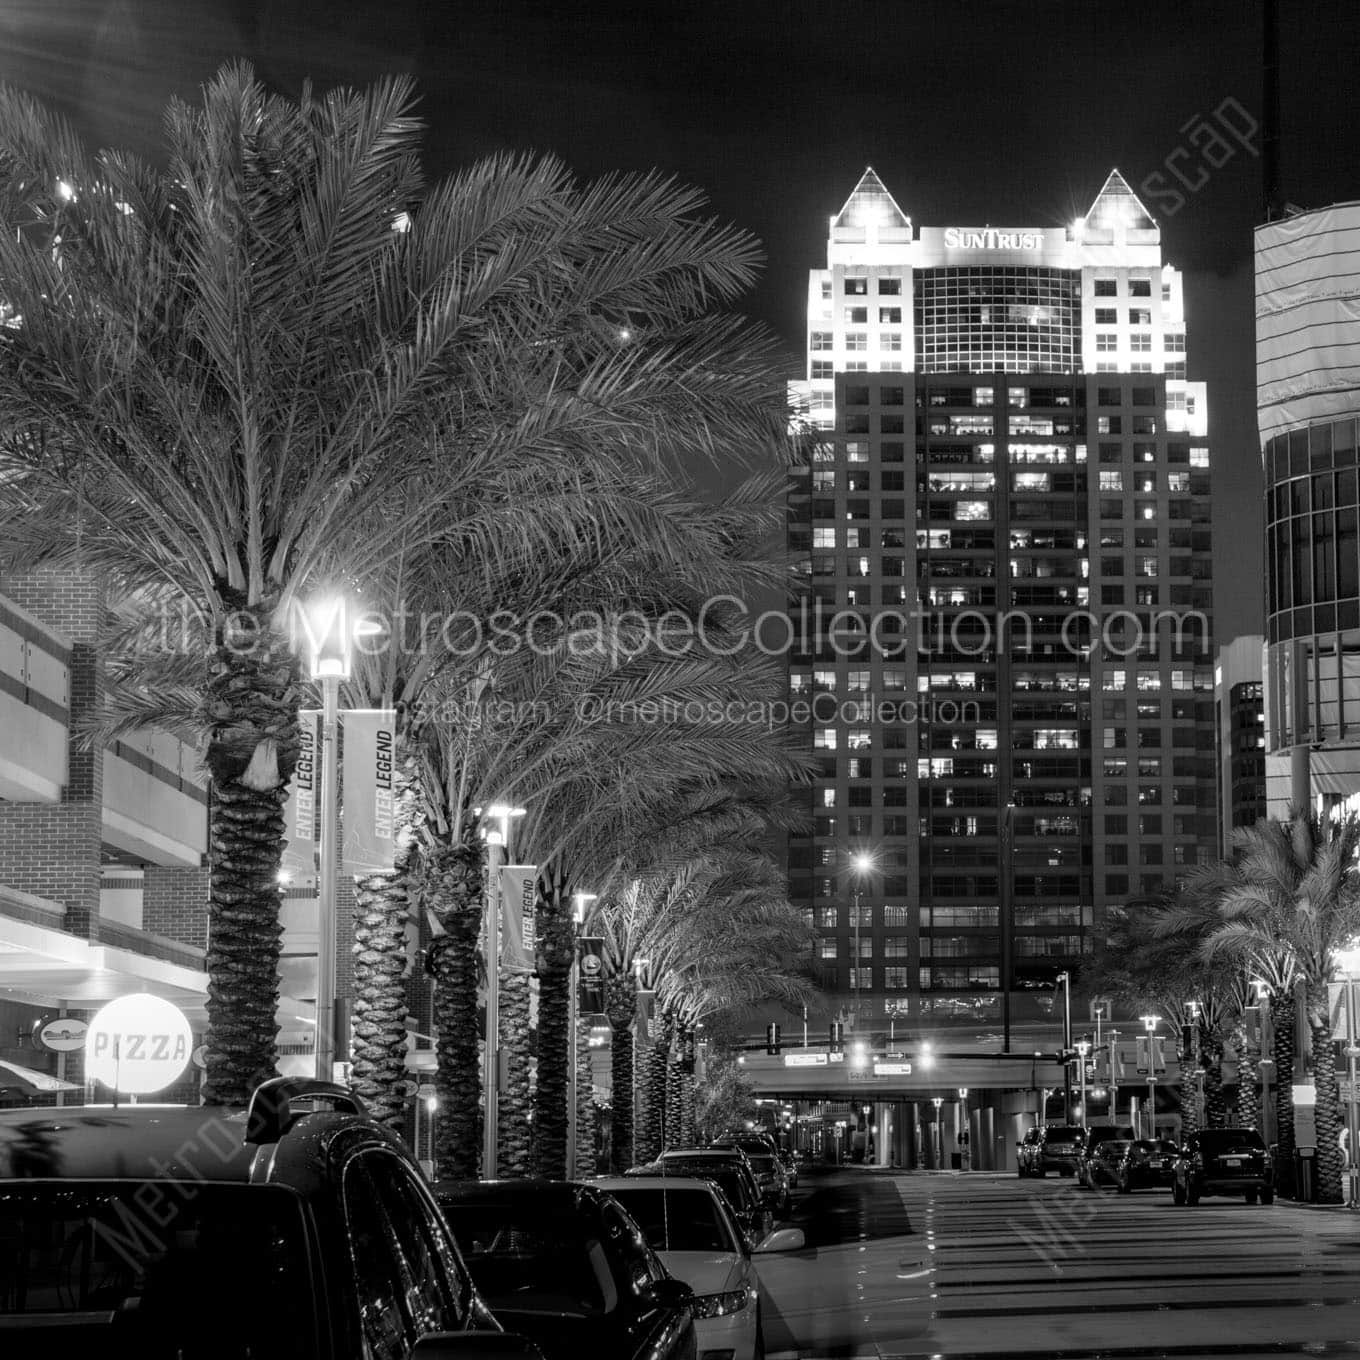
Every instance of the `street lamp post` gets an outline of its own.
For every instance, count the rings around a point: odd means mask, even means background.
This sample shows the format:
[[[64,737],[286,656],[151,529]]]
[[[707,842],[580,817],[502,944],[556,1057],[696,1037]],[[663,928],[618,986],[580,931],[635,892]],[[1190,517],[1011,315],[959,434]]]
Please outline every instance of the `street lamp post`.
[[[1360,1106],[1357,1102],[1358,1080],[1357,1060],[1360,1056],[1360,969],[1360,946],[1353,944],[1351,948],[1336,953],[1336,959],[1345,989],[1346,1037],[1343,1053],[1347,1060],[1346,1149],[1347,1201],[1351,1212],[1360,1212]]]
[[[1071,1115],[1071,1103],[1070,1056],[1072,1045],[1070,1003],[1070,972],[1064,971],[1058,975],[1058,981],[1062,982],[1064,987],[1063,1053],[1064,1109],[1063,1117],[1065,1122],[1070,1121]]]
[[[316,1080],[333,1082],[337,1047],[336,1020],[337,911],[336,896],[336,842],[339,774],[338,749],[338,719],[339,683],[350,676],[350,640],[347,627],[347,611],[343,600],[326,600],[311,606],[308,633],[311,678],[320,684],[322,695],[322,722],[320,764],[320,823],[318,841],[318,956],[316,997],[314,1071]]]
[[[1009,1054],[1011,1042],[1011,1021],[1012,923],[1014,913],[1012,903],[1014,858],[1012,842],[1015,805],[1012,799],[1002,810],[1001,827],[1001,883],[1002,891],[999,897],[999,907],[1000,983],[1002,1006],[1003,1054]]]
[[[935,1110],[934,1133],[934,1158],[937,1169],[943,1169],[943,1145],[942,1130],[940,1120],[943,1097],[938,1096],[931,1098]]]
[[[1081,1127],[1085,1128],[1087,1124],[1086,1107],[1086,1058],[1091,1046],[1084,1038],[1076,1044],[1079,1066],[1079,1101],[1080,1123]]]
[[[501,912],[500,867],[509,857],[510,819],[525,816],[525,809],[496,804],[485,810],[488,817],[499,821],[499,827],[486,831],[487,853],[487,881],[484,912],[487,970],[486,1015],[484,1034],[484,1133],[482,1167],[483,1179],[494,1179],[498,1171],[499,1028],[499,984]]]
[[[1155,1015],[1147,1015],[1142,1018],[1147,1037],[1148,1081],[1147,1136],[1150,1140],[1156,1138],[1155,1115],[1155,1095],[1157,1068],[1156,1057],[1156,1031],[1160,1018]]]
[[[585,921],[587,903],[598,899],[596,894],[579,892],[573,895],[572,936],[572,959],[569,977],[569,1084],[568,1107],[568,1139],[566,1155],[566,1176],[569,1181],[576,1176],[578,1121],[579,1046],[578,1039],[579,1017],[579,950],[578,939]]]
[[[855,1030],[859,1033],[861,1020],[860,1001],[861,938],[860,934],[861,916],[861,891],[863,877],[873,868],[874,860],[869,854],[861,852],[852,857],[852,869],[854,873],[853,909],[854,915],[854,957],[851,974],[852,986],[852,1008]]]

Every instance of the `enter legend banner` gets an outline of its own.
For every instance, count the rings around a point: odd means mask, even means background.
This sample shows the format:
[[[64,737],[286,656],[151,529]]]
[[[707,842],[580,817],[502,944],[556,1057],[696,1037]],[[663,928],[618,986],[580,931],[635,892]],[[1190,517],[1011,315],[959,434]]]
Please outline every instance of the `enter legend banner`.
[[[344,873],[360,876],[393,872],[395,862],[395,817],[394,768],[396,716],[394,710],[350,710],[343,713],[343,838],[342,861]]]
[[[300,885],[313,879],[316,872],[316,845],[319,822],[320,714],[318,710],[302,710],[299,715],[299,751],[294,773],[290,782],[285,810],[285,844],[281,867],[289,882]]]
[[[534,973],[536,950],[535,918],[537,865],[506,865],[501,867],[502,917],[502,969],[515,973]]]

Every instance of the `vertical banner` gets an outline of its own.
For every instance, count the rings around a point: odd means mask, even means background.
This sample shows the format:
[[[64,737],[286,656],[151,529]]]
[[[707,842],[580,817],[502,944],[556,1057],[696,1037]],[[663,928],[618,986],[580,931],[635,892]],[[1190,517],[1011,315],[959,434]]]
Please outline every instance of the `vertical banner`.
[[[604,939],[599,937],[583,937],[578,940],[579,1013],[582,1017],[605,1012],[604,962]]]
[[[506,972],[533,974],[535,966],[535,901],[537,874],[537,865],[503,865],[500,871],[500,883],[502,898],[502,966]]]
[[[392,872],[395,862],[395,809],[394,786],[395,716],[394,710],[352,710],[343,712],[342,851],[342,872],[358,876]]]
[[[635,1045],[642,1049],[649,1049],[653,1047],[650,1024],[655,1012],[655,991],[639,988],[636,998],[635,1029]]]
[[[285,810],[285,843],[281,867],[289,882],[298,883],[313,879],[316,873],[316,847],[318,827],[319,752],[320,714],[318,710],[301,710],[299,717],[299,753],[294,773],[290,782]]]

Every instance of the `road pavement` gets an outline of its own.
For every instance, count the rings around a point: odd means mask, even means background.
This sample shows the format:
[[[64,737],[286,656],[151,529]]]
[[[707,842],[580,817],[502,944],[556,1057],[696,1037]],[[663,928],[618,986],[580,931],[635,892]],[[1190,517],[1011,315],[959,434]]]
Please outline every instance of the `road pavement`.
[[[1027,1181],[997,1173],[898,1173],[846,1168],[805,1175],[789,1221],[804,1229],[810,1250],[809,1279],[833,1266],[844,1274],[841,1291],[856,1290],[854,1252],[866,1263],[895,1258],[900,1248],[924,1246],[933,1265],[934,1317],[926,1333],[909,1340],[884,1334],[874,1315],[886,1315],[882,1289],[858,1290],[864,1332],[854,1346],[801,1348],[798,1356],[931,1357],[935,1360],[1038,1355],[1051,1360],[1148,1360],[1152,1357],[1360,1356],[1360,1214],[1285,1203],[1252,1207],[1239,1200],[1204,1199],[1198,1206],[1173,1206],[1169,1191],[1143,1191],[1124,1197],[1079,1189],[1070,1178]]]

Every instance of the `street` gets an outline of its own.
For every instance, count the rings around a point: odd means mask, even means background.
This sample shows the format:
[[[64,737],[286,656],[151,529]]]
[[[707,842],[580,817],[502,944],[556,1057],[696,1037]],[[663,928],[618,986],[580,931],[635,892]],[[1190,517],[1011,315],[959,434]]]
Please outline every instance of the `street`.
[[[834,1353],[868,1356],[929,1356],[946,1360],[975,1356],[1118,1357],[1360,1354],[1360,1224],[1343,1210],[1323,1210],[1279,1202],[1269,1207],[1208,1198],[1195,1208],[1174,1207],[1168,1191],[1141,1191],[1125,1198],[1079,1190],[1071,1179],[1024,1181],[997,1173],[896,1173],[846,1168],[805,1174],[790,1221],[804,1229],[816,1267],[804,1266],[809,1282],[837,1264],[840,1289],[865,1299],[859,1344],[849,1348],[798,1347],[800,1357]],[[920,1238],[934,1264],[935,1317],[927,1332],[910,1340],[883,1319],[899,1315],[890,1305],[869,1302],[862,1279],[865,1263],[898,1255],[906,1240]]]

